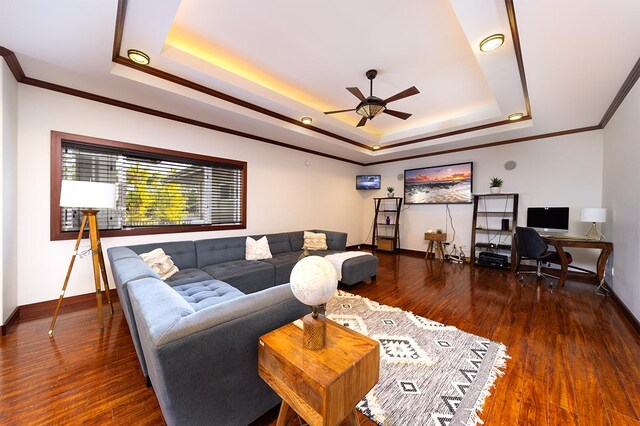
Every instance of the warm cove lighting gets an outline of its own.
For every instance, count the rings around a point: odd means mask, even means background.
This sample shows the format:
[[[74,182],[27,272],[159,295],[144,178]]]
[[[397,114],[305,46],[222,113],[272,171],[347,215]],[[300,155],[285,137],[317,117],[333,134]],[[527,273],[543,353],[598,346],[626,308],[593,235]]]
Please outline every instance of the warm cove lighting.
[[[144,65],[148,65],[150,62],[150,58],[148,55],[141,51],[133,49],[129,49],[127,53],[128,57],[133,61],[139,64]]]
[[[312,124],[312,120],[313,121],[311,117],[302,117],[301,122],[306,125],[308,125]]]
[[[508,116],[508,120],[513,121],[520,120],[525,115],[522,113],[513,113]]]
[[[489,52],[495,50],[501,46],[504,42],[504,34],[495,34],[486,38],[480,42],[480,50],[484,52]]]

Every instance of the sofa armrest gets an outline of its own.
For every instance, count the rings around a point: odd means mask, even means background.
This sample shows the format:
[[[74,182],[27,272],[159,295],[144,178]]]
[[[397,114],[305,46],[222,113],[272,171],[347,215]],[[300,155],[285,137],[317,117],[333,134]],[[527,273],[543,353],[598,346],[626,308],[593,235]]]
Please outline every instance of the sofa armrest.
[[[174,290],[158,286],[150,280],[144,279],[130,284],[129,289],[139,334],[150,377],[165,418],[168,424],[210,424],[212,418],[219,424],[248,424],[278,403],[278,397],[259,377],[257,369],[257,349],[259,337],[266,333],[298,318],[308,312],[308,308],[295,299],[288,284],[273,287],[186,315],[180,311],[179,302],[171,301],[172,295],[163,294]]]

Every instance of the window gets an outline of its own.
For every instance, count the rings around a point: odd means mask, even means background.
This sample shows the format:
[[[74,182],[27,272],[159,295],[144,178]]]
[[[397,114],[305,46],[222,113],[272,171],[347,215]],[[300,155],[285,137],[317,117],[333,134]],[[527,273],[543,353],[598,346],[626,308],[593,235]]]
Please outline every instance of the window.
[[[83,214],[77,209],[59,207],[61,179],[113,183],[116,187],[116,208],[101,210],[98,214],[98,224],[102,236],[134,235],[246,228],[246,162],[204,156],[56,132],[52,132],[51,240],[76,238]]]

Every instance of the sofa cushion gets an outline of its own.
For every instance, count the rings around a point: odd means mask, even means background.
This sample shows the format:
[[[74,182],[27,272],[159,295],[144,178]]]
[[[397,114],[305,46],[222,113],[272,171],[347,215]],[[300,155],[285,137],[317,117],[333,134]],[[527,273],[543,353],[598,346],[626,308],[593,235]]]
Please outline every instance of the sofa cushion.
[[[262,261],[256,261],[236,260],[202,267],[202,269],[214,278],[225,282],[236,288],[246,294],[253,293],[273,286],[275,282],[275,270],[273,265]]]
[[[245,247],[245,260],[257,260],[268,259],[272,257],[272,254],[269,247],[269,242],[266,236],[261,237],[263,238],[256,239],[249,237],[246,238]]]
[[[167,279],[165,282],[172,287],[198,282],[209,280],[213,278],[203,270],[196,268],[188,268],[179,271],[174,275]]]
[[[288,232],[291,249],[291,251],[299,251],[303,249],[304,241],[304,231],[300,231],[296,232]]]
[[[327,245],[329,250],[345,251],[347,243],[347,233],[334,231],[322,230],[314,229],[313,232],[326,234],[327,241]]]
[[[180,269],[195,268],[197,267],[196,252],[194,241],[179,241],[177,242],[172,242],[152,243],[139,245],[129,246],[128,247],[139,255],[139,254],[149,252],[157,248],[162,248],[167,255],[171,257],[176,266]]]
[[[316,233],[308,231],[304,231],[304,244],[303,248],[304,248],[310,251],[323,250],[328,250],[327,243],[327,238],[326,234],[322,233]]]
[[[276,234],[270,234],[266,235],[268,241],[271,254],[275,255],[280,253],[291,252],[292,250],[289,237],[289,233],[278,233]],[[263,236],[254,236],[255,240]]]
[[[209,239],[195,241],[195,245],[197,256],[197,263],[199,268],[203,269],[207,266],[233,261],[241,260],[245,260],[245,247],[246,237],[233,237],[229,238]]]
[[[302,251],[294,251],[296,252],[281,253],[273,256],[273,258],[263,260],[263,262],[269,263],[275,267],[275,284],[277,285],[287,283],[290,281],[290,275],[293,268],[298,261]]]
[[[179,271],[170,257],[164,252],[162,248],[158,248],[146,253],[141,253],[140,258],[156,272],[160,275],[161,280],[165,281]]]
[[[224,282],[215,279],[211,279],[202,282],[186,284],[173,287],[173,289],[187,301],[196,312],[204,308],[212,306],[240,297],[244,296],[244,293]]]

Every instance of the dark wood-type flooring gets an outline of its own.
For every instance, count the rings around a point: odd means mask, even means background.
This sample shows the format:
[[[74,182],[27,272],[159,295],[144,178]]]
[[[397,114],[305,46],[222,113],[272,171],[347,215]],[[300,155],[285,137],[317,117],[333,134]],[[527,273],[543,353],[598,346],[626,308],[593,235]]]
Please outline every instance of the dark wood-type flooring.
[[[485,403],[481,417],[487,425],[640,425],[640,339],[611,298],[594,295],[595,285],[569,280],[564,290],[552,290],[529,275],[522,283],[507,271],[424,260],[420,257],[379,253],[380,269],[376,282],[360,284],[349,291],[506,344],[510,358],[504,376],[498,379]],[[114,316],[107,315],[105,332],[98,331],[94,298],[82,297],[65,304],[56,326],[55,338],[49,338],[47,333],[54,305],[47,303],[23,308],[19,319],[6,336],[0,338],[0,425],[61,424],[163,424],[161,412],[152,389],[146,387],[125,320],[118,304]],[[259,424],[275,424],[275,410],[260,419]],[[360,424],[373,425],[369,420],[360,415]]]

